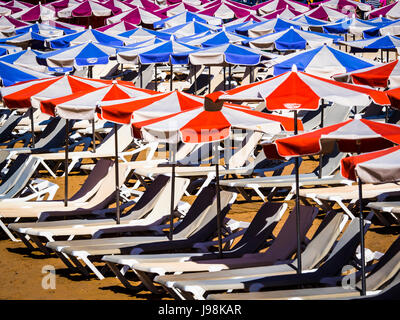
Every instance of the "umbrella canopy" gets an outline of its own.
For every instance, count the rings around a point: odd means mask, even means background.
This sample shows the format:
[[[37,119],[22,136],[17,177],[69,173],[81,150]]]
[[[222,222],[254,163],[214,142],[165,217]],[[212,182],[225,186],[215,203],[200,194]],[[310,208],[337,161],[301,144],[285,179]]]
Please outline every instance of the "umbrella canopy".
[[[342,11],[347,10],[348,12],[351,8],[353,12],[357,9],[368,12],[372,10],[372,6],[370,4],[361,2],[362,1],[346,0],[327,0],[323,1],[315,2],[311,3],[311,7],[322,5],[335,9],[341,10]]]
[[[374,38],[366,39],[351,41],[339,41],[340,44],[343,44],[351,47],[351,52],[376,51],[380,49],[385,50],[397,50],[399,53],[400,42],[400,38],[389,35]]]
[[[63,27],[53,26],[49,24],[41,23],[39,24],[38,22],[34,24],[24,27],[22,27],[15,29],[15,33],[18,34],[22,34],[31,31],[46,37],[52,38],[74,33],[77,31],[69,29]]]
[[[5,105],[10,108],[28,108],[32,106],[36,108],[40,108],[40,101],[63,96],[78,92],[84,90],[84,91],[91,90],[96,88],[103,87],[111,81],[102,80],[88,79],[75,76],[66,75],[57,77],[50,77],[48,76],[44,79],[28,81],[5,88],[1,88],[1,95]]]
[[[133,6],[140,7],[145,9],[151,12],[156,10],[160,9],[160,6],[151,1],[147,0],[125,0],[124,3],[129,4]]]
[[[109,8],[97,2],[90,0],[88,0],[83,2],[74,4],[74,5],[65,8],[57,12],[57,16],[61,18],[82,17],[99,16],[103,17],[112,15],[113,11]]]
[[[46,24],[57,28],[62,28],[64,31],[65,33],[65,29],[67,29],[79,32],[83,31],[87,28],[85,26],[72,24],[70,23],[63,22],[59,21],[50,20],[42,22],[42,24]]]
[[[23,21],[36,21],[43,20],[41,21],[50,20],[54,20],[56,17],[56,11],[50,7],[48,7],[40,4],[35,6],[34,6],[15,13],[10,16],[14,18]]]
[[[400,146],[395,146],[395,147],[355,156],[348,157],[341,160],[341,173],[346,179],[357,180],[358,176],[363,183],[385,183],[396,182],[400,180],[400,168],[399,164],[400,150]]]
[[[252,38],[259,37],[270,33],[283,31],[291,28],[292,27],[295,29],[301,29],[301,25],[295,21],[290,21],[278,18],[274,19],[268,20],[253,24],[248,26],[242,27],[235,29],[237,33],[246,35]]]
[[[104,7],[109,8],[112,12],[113,15],[119,14],[126,11],[130,10],[133,8],[135,8],[135,6],[127,4],[124,2],[117,0],[108,0],[106,1],[101,3]]]
[[[229,43],[241,45],[243,41],[247,41],[251,38],[231,32],[227,31],[223,27],[223,31],[222,31],[215,33],[210,33],[210,34],[203,37],[198,38],[190,42],[185,42],[185,43],[193,45],[200,45],[204,47],[211,47]]]
[[[366,16],[371,19],[374,18],[380,17],[385,17],[391,19],[399,19],[400,17],[400,3],[396,1],[395,1],[383,7],[372,10],[371,11],[366,13]]]
[[[173,35],[178,38],[197,34],[202,33],[208,31],[215,31],[220,29],[220,27],[215,26],[206,24],[201,22],[193,21],[187,23],[169,28],[163,29],[159,31]]]
[[[50,75],[43,73],[39,72],[19,66],[0,61],[0,76],[1,82],[3,86],[10,86],[15,84],[19,82],[37,79],[47,78]]]
[[[144,28],[140,26],[135,29],[130,30],[119,34],[120,37],[129,39],[129,42],[134,43],[136,43],[148,40],[157,38],[158,39],[166,40],[170,40],[171,36],[171,34],[160,31],[157,31],[145,28]]]
[[[263,147],[266,155],[273,158],[277,156],[283,158],[298,156],[321,154],[326,154],[332,151],[336,142],[341,152],[367,152],[374,151],[393,146],[394,142],[396,144],[400,143],[400,125],[390,124],[363,119],[351,119],[344,122],[287,138],[277,139],[274,143],[264,144]]]
[[[151,12],[147,11],[144,9],[138,7],[128,11],[120,13],[120,14],[114,16],[107,19],[107,24],[110,24],[122,21],[126,21],[136,25],[142,24],[151,25],[160,20],[165,18],[165,16],[156,14]]]
[[[386,91],[386,93],[389,98],[391,104],[390,106],[395,109],[400,110],[400,88],[396,88]]]
[[[293,119],[276,115],[272,115],[260,112],[254,111],[239,105],[225,103],[216,109],[208,109],[207,105],[169,115],[154,119],[138,122],[133,122],[132,126],[135,136],[139,138],[143,138],[148,141],[160,141],[170,143],[177,143],[180,141],[187,143],[204,143],[226,139],[230,134],[230,130],[234,128],[258,131],[271,135],[277,134],[283,130],[293,130]],[[301,121],[297,124],[302,127]]]
[[[291,71],[272,78],[242,86],[223,92],[215,93],[215,100],[234,101],[265,101],[268,109],[273,110],[290,109],[297,110],[301,109],[312,110],[318,109],[320,104],[320,99],[348,106],[367,106],[371,103],[371,99],[377,104],[382,105],[386,105],[390,104],[387,95],[385,93],[362,86],[355,85],[333,81],[299,71]]]
[[[308,6],[302,3],[296,1],[288,0],[271,0],[259,4],[253,7],[254,9],[258,11],[260,15],[267,14],[274,12],[280,9],[283,9],[287,7],[297,11],[298,12],[305,12],[309,10]]]
[[[9,45],[7,44],[0,44],[0,49],[3,54],[11,54],[15,53],[20,52],[23,50],[21,47]]]
[[[199,11],[200,9],[184,2],[181,2],[181,3],[168,6],[162,9],[160,9],[156,11],[153,12],[158,15],[163,15],[168,17],[172,17],[178,14],[179,14],[183,13],[187,11],[192,12],[194,13]]]
[[[78,0],[55,0],[57,1],[53,1],[48,4],[47,5],[47,6],[52,8],[57,12],[63,9],[82,3],[82,1]]]
[[[352,72],[364,68],[376,67],[375,66],[374,62],[359,58],[351,54],[346,53],[329,46],[324,45],[317,48],[294,53],[284,56],[279,56],[272,62],[273,66],[273,72],[274,76],[290,71],[293,65],[296,65],[297,70],[327,78],[340,73]]]
[[[97,30],[101,32],[103,32],[110,35],[118,35],[127,31],[129,31],[137,28],[137,26],[125,21],[122,21],[118,22],[100,27],[95,30]]]
[[[297,12],[294,8],[287,6],[285,8],[277,9],[277,10],[263,16],[264,19],[270,19],[279,18],[277,17],[284,19],[292,19],[302,14],[302,12],[298,11]]]
[[[237,45],[233,44],[223,44],[225,45],[216,46],[197,50],[193,52],[183,53],[182,56],[188,56],[191,64],[196,65],[217,65],[232,64],[252,66],[253,65],[257,65],[264,59],[268,60],[277,56],[270,54],[260,50]]]
[[[52,116],[59,116],[66,119],[89,120],[94,119],[95,110],[98,103],[105,101],[136,97],[146,97],[152,94],[151,90],[140,89],[133,86],[132,85],[120,84],[115,80],[113,83],[99,88],[93,88],[87,91],[81,91],[68,95],[57,98],[46,100],[42,100],[40,104],[41,110],[42,112]]]
[[[198,13],[202,14],[216,17],[222,19],[230,19],[239,18],[247,16],[252,13],[255,14],[255,12],[253,11],[247,10],[236,5],[226,2],[220,2],[216,4],[198,12]]]
[[[105,45],[97,43],[92,43],[90,42],[86,44],[80,44],[70,47],[42,54],[37,57],[40,63],[42,63],[50,67],[55,68],[61,67],[64,68],[91,66],[101,64],[108,64],[110,56],[116,56],[116,49],[110,46]]]
[[[175,15],[161,20],[156,22],[153,24],[154,28],[169,28],[184,24],[193,21],[195,21],[203,23],[207,23],[213,25],[219,25],[222,23],[222,19],[206,15],[193,13],[189,11],[185,11],[183,12]]]
[[[320,46],[324,44],[332,44],[338,40],[342,39],[341,37],[334,35],[330,35],[308,31],[301,30],[291,27],[287,30],[283,31],[265,35],[252,39],[244,41],[243,43],[246,44],[248,43],[250,47],[255,48],[266,50],[273,50],[275,49],[281,51],[293,50],[306,49],[307,46],[314,48]]]
[[[324,5],[321,5],[304,13],[304,15],[317,19],[321,20],[330,21],[336,21],[340,19],[346,18],[349,16],[348,15],[339,10],[333,9],[329,7]]]
[[[50,47],[54,49],[65,48],[76,45],[81,44],[85,44],[89,42],[94,42],[99,43],[103,45],[110,46],[124,46],[124,40],[120,37],[116,36],[112,36],[100,31],[89,28],[89,29],[79,32],[54,39],[48,41]]]
[[[400,21],[398,20],[393,21],[389,20],[388,22],[376,23],[374,23],[375,27],[363,31],[364,38],[370,38],[385,35],[396,35],[400,34]]]
[[[15,45],[24,48],[30,47],[38,49],[43,49],[45,46],[45,42],[48,38],[34,32],[29,31],[27,32],[22,34],[18,34],[14,36],[6,38],[0,38],[0,43]]]
[[[102,102],[98,104],[101,113],[100,118],[120,124],[130,124],[132,121],[137,122],[157,118],[168,114],[172,114],[200,107],[204,105],[204,98],[182,92],[176,91],[166,93],[156,94],[150,97],[118,100],[107,102]]]
[[[0,19],[0,31],[4,31],[11,32],[16,28],[29,26],[31,24],[24,22],[20,21],[11,17],[5,16],[1,16]]]
[[[13,11],[11,9],[0,5],[0,15],[3,16],[7,16],[11,15]]]
[[[136,64],[140,62],[142,64],[160,63],[183,64],[188,64],[188,53],[194,50],[197,50],[198,48],[184,44],[174,40],[171,40],[166,42],[156,43],[153,45],[143,47],[133,48],[126,47],[118,50],[117,59],[119,63],[132,63]],[[184,53],[184,55],[179,55],[180,53]]]
[[[400,86],[400,68],[399,61],[397,60],[392,62],[381,65],[374,66],[365,68],[355,71],[342,74],[337,74],[332,77],[337,81],[346,82],[380,88],[395,88]]]
[[[43,53],[41,52],[29,49],[28,50],[18,51],[20,52],[10,54],[2,57],[0,57],[0,61],[3,61],[9,63],[29,69],[40,72],[45,72],[47,71],[47,67],[39,64],[37,61],[37,56]]]

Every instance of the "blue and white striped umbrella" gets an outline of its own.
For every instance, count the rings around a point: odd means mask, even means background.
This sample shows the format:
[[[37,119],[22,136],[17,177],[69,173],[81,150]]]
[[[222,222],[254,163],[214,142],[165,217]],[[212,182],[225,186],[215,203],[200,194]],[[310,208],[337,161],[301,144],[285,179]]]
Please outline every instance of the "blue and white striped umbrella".
[[[205,32],[209,30],[212,31],[218,31],[222,28],[215,26],[214,26],[199,22],[195,21],[193,21],[173,27],[164,29],[162,29],[159,31],[173,35],[177,38],[188,36]]]
[[[101,64],[108,64],[110,56],[116,56],[116,48],[110,46],[97,43],[92,43],[90,42],[86,44],[79,44],[71,47],[42,54],[37,57],[39,62],[44,64],[51,68],[65,68],[89,66]]]
[[[6,62],[14,65],[26,68],[32,70],[40,72],[45,72],[47,71],[47,67],[38,63],[37,58],[37,56],[43,54],[43,52],[32,50],[29,47],[27,50],[23,50],[19,52],[11,54],[6,55],[2,57],[0,57],[0,61]]]
[[[132,48],[122,48],[118,50],[117,57],[118,62],[123,63],[145,64],[158,63],[186,64],[188,63],[188,57],[186,53],[191,52],[199,49],[193,46],[187,45],[171,39],[170,41],[159,43],[153,45],[131,49]]]
[[[391,35],[382,36],[368,39],[357,40],[353,41],[339,41],[340,44],[343,44],[351,47],[351,52],[375,52],[379,50],[379,49],[384,50],[391,50],[400,48],[400,38]]]
[[[291,21],[278,18],[260,22],[248,26],[235,28],[235,30],[238,34],[242,34],[252,38],[258,37],[274,32],[278,32],[286,30],[292,27],[296,29],[301,29],[301,24],[295,21]]]
[[[29,31],[22,34],[18,34],[14,36],[6,38],[0,38],[0,43],[3,44],[7,44],[12,45],[19,46],[23,48],[31,47],[37,49],[43,49],[45,46],[45,42],[48,38],[34,32]]]
[[[335,35],[331,35],[295,29],[291,27],[291,28],[287,30],[266,35],[249,40],[244,41],[243,44],[247,44],[251,47],[266,50],[273,50],[275,49],[281,51],[295,50],[304,49],[308,46],[312,48],[326,44],[332,44],[338,40],[342,39],[342,37]]]
[[[0,47],[2,50],[6,50],[6,53],[4,54],[11,54],[19,52],[23,50],[21,47],[5,44],[0,44]]]
[[[273,75],[276,76],[292,70],[292,66],[296,65],[298,71],[302,71],[322,77],[328,78],[336,74],[349,72],[360,69],[370,67],[375,65],[374,62],[359,58],[351,54],[346,53],[329,46],[324,45],[316,48],[294,53],[284,56],[280,56],[273,60],[271,64],[273,65]]]
[[[45,37],[53,38],[75,33],[76,31],[70,29],[52,26],[48,24],[42,23],[37,23],[32,25],[15,29],[15,33],[18,34],[22,34],[31,31],[41,35]]]
[[[135,43],[156,38],[164,40],[169,40],[171,36],[170,34],[145,28],[142,28],[140,25],[138,28],[121,33],[119,35],[122,39],[126,38],[125,42],[126,41],[131,43]]]
[[[90,28],[84,31],[78,32],[51,40],[48,41],[50,47],[54,49],[65,48],[79,44],[83,44],[91,42],[99,43],[103,45],[116,46],[123,46],[125,42],[122,37],[108,35],[102,32]]]
[[[223,30],[219,32],[215,33],[211,32],[206,32],[202,37],[196,37],[192,36],[192,38],[187,37],[183,38],[179,38],[179,41],[186,44],[194,46],[203,47],[209,47],[216,46],[224,44],[231,43],[240,45],[243,41],[250,40],[248,37],[234,33]]]
[[[218,25],[222,24],[222,19],[206,15],[193,13],[189,11],[184,12],[180,13],[173,16],[153,23],[154,28],[169,28],[184,24],[193,21],[195,21],[203,23],[207,23],[213,25]]]
[[[387,35],[391,34],[392,35],[396,35],[400,34],[400,20],[396,20],[394,21],[390,20],[390,21],[380,23],[378,26],[364,31],[363,32],[364,39],[370,38]]]
[[[19,82],[37,79],[48,78],[49,76],[48,74],[35,71],[1,61],[0,62],[0,78],[3,86],[9,86],[15,84]]]

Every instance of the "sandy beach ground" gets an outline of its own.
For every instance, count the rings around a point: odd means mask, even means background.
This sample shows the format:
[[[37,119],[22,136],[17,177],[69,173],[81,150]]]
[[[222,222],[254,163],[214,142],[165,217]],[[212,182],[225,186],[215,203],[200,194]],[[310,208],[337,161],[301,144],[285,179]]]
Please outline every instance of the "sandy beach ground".
[[[20,242],[13,242],[6,237],[3,232],[0,232],[0,299],[17,300],[31,299],[38,300],[113,300],[138,299],[149,300],[172,299],[167,295],[155,295],[145,290],[131,291],[124,288],[116,278],[109,276],[100,281],[93,277],[89,279],[77,274],[71,273],[59,259],[54,257],[48,258],[38,251],[31,252]],[[400,232],[400,225],[382,226],[375,218],[366,235],[366,247],[373,251],[385,252]],[[263,202],[255,197],[253,202],[246,202],[240,195],[227,216],[237,220],[251,221],[258,209]],[[56,289],[43,289],[42,282],[48,272],[44,271],[50,267],[55,269],[56,277]],[[86,177],[85,175],[72,173],[70,177],[69,195],[72,195],[80,186]],[[64,196],[64,177],[59,177],[55,179],[45,175],[45,179],[57,183],[60,187],[54,200],[61,200]],[[304,161],[300,172],[311,172],[317,162]],[[321,214],[315,220],[313,225],[308,234],[310,238],[321,221]],[[278,233],[288,214],[288,210],[281,221],[275,229],[274,234]],[[363,54],[364,58],[373,58],[376,54]],[[185,201],[192,202],[195,197],[183,197]],[[293,208],[294,202],[292,199],[289,203],[289,209]]]

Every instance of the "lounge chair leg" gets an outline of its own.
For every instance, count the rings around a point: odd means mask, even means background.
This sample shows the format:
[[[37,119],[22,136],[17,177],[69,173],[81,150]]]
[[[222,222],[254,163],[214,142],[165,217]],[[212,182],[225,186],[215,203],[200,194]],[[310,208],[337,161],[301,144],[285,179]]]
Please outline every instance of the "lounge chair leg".
[[[146,273],[133,269],[132,269],[136,274],[141,281],[144,286],[150,291],[155,294],[159,294],[163,293],[161,289],[155,286],[154,285],[153,281],[150,279]]]
[[[22,241],[26,246],[26,247],[32,251],[35,250],[34,245],[33,247],[29,240],[30,238],[29,236],[16,232],[15,232],[16,234]]]
[[[15,242],[19,242],[21,240],[16,239],[9,229],[7,227],[0,218],[0,228],[3,229],[3,230],[11,240]]]
[[[69,256],[67,257],[74,263],[76,267],[75,270],[77,270],[83,275],[87,277],[90,277],[90,275],[88,271],[86,269],[79,261],[76,257],[67,255]],[[66,259],[65,256],[64,259]]]
[[[120,271],[116,266],[116,264],[110,262],[106,262],[106,264],[115,275],[118,278],[125,288],[132,290],[137,289],[135,286],[131,285],[129,281],[125,278],[124,274],[120,272]]]
[[[34,236],[30,235],[30,239],[36,244],[39,250],[47,256],[50,256],[50,252],[48,250],[43,244],[37,236]]]
[[[78,268],[72,264],[64,254],[64,253],[56,251],[55,252],[56,254],[67,267],[69,269],[73,271],[74,272],[79,272]]]
[[[86,265],[89,269],[93,271],[93,273],[97,276],[99,280],[103,280],[104,278],[103,274],[99,271],[89,259],[87,256],[81,256],[82,261],[84,261]]]
[[[57,178],[56,174],[53,171],[45,162],[45,160],[41,159],[40,161],[40,165],[41,163],[42,165],[50,174],[53,178]]]

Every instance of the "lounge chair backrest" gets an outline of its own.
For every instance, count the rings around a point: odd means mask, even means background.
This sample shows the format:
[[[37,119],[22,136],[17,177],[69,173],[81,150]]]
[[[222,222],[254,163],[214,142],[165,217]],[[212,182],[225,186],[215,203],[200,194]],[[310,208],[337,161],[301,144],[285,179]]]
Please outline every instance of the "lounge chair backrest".
[[[131,143],[133,139],[131,134],[131,130],[130,126],[122,125],[123,126],[119,126],[117,131],[118,133],[118,152],[123,152]],[[109,153],[110,151],[115,149],[115,144],[114,135],[115,129],[114,131],[114,127],[107,135],[99,146],[96,147],[96,151],[100,153],[104,152],[105,153]]]
[[[228,163],[228,167],[231,168],[239,168],[244,166],[250,157],[250,156],[254,151],[254,150],[260,141],[263,135],[263,133],[259,132],[250,132],[246,137],[244,141],[244,145],[239,150],[235,152],[229,160]]]
[[[374,268],[368,276],[366,282],[367,290],[377,290],[389,281],[399,272],[400,268],[400,237],[398,237],[392,244],[386,252],[380,259]],[[360,285],[360,283],[357,284]]]
[[[323,116],[323,126],[327,126],[339,123],[344,121],[348,119],[350,115],[351,111],[351,107],[341,105],[333,103],[331,106],[325,106]],[[320,126],[321,122],[321,107],[319,110],[315,111],[308,112],[302,119],[304,128],[304,131],[309,131],[314,129]]]
[[[13,198],[20,194],[28,183],[31,178],[35,172],[40,162],[38,158],[34,157],[30,157],[23,171],[19,176],[19,177],[11,189],[9,189],[5,196],[5,198]]]
[[[343,234],[325,262],[317,269],[317,274],[321,274],[325,277],[331,276],[335,276],[341,272],[341,270],[345,264],[349,263],[355,252],[358,245],[359,245],[360,241],[359,218],[353,218],[350,222]],[[366,220],[364,232],[369,228],[370,222]]]
[[[124,221],[129,220],[136,220],[145,217],[147,223],[149,224],[162,221],[170,215],[171,191],[171,181],[168,176],[159,175],[151,184],[133,208],[125,217],[120,219]],[[175,178],[174,207],[176,207],[184,194],[190,181],[189,179],[183,178]]]
[[[96,164],[81,187],[68,201],[75,201],[79,199],[81,201],[85,201],[95,194],[98,191],[102,181],[108,173],[110,168],[114,163],[111,159],[100,159]]]
[[[23,116],[14,113],[9,116],[5,122],[0,128],[0,142],[4,142],[10,140],[11,137],[12,139],[12,132],[17,125],[21,120]]]
[[[340,227],[344,219],[348,218],[342,213],[336,213],[319,233],[315,236],[313,238],[306,247],[301,256],[302,258],[302,266],[305,270],[315,268],[316,265],[328,254],[341,232]],[[297,265],[297,258],[293,263],[293,265]]]
[[[341,160],[346,156],[346,153],[340,152],[337,146],[336,145],[334,149],[330,154],[323,156],[322,163],[322,176],[327,176],[331,175],[339,168]],[[318,166],[313,172],[317,174],[319,170]]]
[[[245,254],[245,253],[256,252],[262,249],[265,245],[267,239],[271,236],[274,229],[278,222],[281,218],[284,212],[287,207],[287,204],[285,204],[274,202],[265,202],[261,207],[255,215],[246,231],[241,238],[232,249],[235,253],[240,255],[240,253]]]
[[[5,194],[15,183],[18,179],[22,172],[24,171],[25,167],[29,161],[27,159],[29,158],[29,154],[21,154],[17,156],[17,157],[12,163],[7,172],[3,178],[1,183],[0,186],[0,194]]]
[[[64,145],[66,132],[65,128],[66,120],[58,117],[54,117],[56,118],[51,119],[44,129],[40,134],[37,141],[35,143],[35,149],[50,148],[60,147]],[[70,121],[70,123],[72,122],[74,121]]]
[[[263,260],[274,262],[281,260],[286,260],[290,258],[295,251],[296,253],[297,247],[296,215],[296,209],[294,209],[289,215],[282,228],[276,238],[272,243],[263,256]],[[300,206],[300,240],[304,241],[306,234],[310,228],[314,219],[317,215],[318,209],[314,207],[304,206]]]

